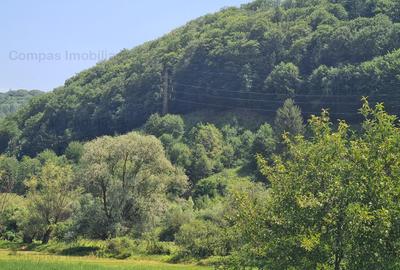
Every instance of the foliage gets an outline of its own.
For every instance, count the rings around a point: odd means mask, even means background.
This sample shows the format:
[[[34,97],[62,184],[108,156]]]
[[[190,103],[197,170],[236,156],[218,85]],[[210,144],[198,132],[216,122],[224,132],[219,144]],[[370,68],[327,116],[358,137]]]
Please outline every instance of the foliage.
[[[261,126],[260,127],[256,133],[255,136],[252,148],[252,153],[253,151],[254,155],[258,154],[261,154],[265,156],[269,156],[274,152],[276,144],[276,140],[274,136],[274,133],[272,127],[268,124],[266,123]]]
[[[275,120],[274,125],[275,123],[275,129],[278,136],[284,133],[288,133],[293,136],[300,135],[304,134],[305,129],[304,122],[303,117],[302,119],[301,109],[296,105],[292,99],[287,99],[282,107],[278,109]]]
[[[18,163],[16,159],[3,156],[0,156],[0,194],[2,194],[1,198],[0,199],[0,212],[3,212],[8,205],[8,195],[13,191],[16,184],[17,178],[17,171]]]
[[[299,71],[298,67],[291,63],[281,63],[275,67],[273,71],[269,74],[265,82],[265,87],[267,92],[274,93],[285,96],[289,97],[294,95],[299,87],[301,82]]]
[[[79,194],[79,190],[75,189],[72,180],[72,169],[69,165],[61,166],[48,162],[43,166],[39,175],[31,178],[27,183],[29,191],[27,198],[28,202],[28,217],[24,224],[26,233],[27,232],[33,233],[32,238],[37,234],[42,235],[42,242],[46,243],[49,241],[55,226],[60,222],[67,219],[70,215],[75,201]]]
[[[224,165],[224,167],[231,168],[239,166],[246,164],[247,161],[251,159],[251,152],[254,141],[254,134],[249,130],[244,129],[237,124],[233,125],[226,125],[221,128],[222,133],[224,138],[224,144],[222,162]]]
[[[198,180],[202,178],[206,177],[210,175],[214,172],[220,171],[222,167],[223,141],[223,136],[220,130],[212,124],[199,124],[190,131],[189,139],[192,146],[192,160],[191,165],[189,169],[189,174],[193,180]]]
[[[180,142],[173,144],[170,148],[168,152],[169,156],[170,159],[173,164],[182,168],[188,168],[191,166],[192,158],[192,152],[188,145],[185,144],[181,142]]]
[[[39,251],[68,255],[96,255],[123,259],[136,254],[161,254],[172,261],[201,259],[214,265],[234,269],[397,269],[399,264],[399,148],[400,142],[398,120],[385,111],[378,101],[384,101],[388,112],[398,113],[398,91],[400,83],[400,47],[399,0],[348,0],[258,0],[238,8],[229,8],[197,19],[161,38],[120,54],[76,75],[51,93],[34,97],[16,113],[3,118],[0,125],[0,238],[23,243],[29,248],[37,247]],[[353,130],[343,121],[334,124],[329,121],[328,110],[334,119],[337,115],[357,124],[360,117],[365,118],[362,126]],[[159,116],[163,97],[168,97],[168,114]],[[315,114],[326,107],[321,116],[313,116],[305,126],[301,115]],[[160,90],[164,75],[169,77],[167,96]],[[370,96],[371,107],[366,101],[358,115],[360,96]],[[104,240],[95,244],[81,245],[82,238]]]
[[[175,240],[175,234],[180,230],[182,225],[191,221],[194,217],[194,208],[193,210],[194,204],[190,198],[188,201],[179,201],[179,203],[173,204],[171,205],[166,213],[164,218],[162,222],[162,227],[157,239],[158,240],[165,242],[171,242]]]
[[[65,153],[66,158],[77,164],[80,160],[83,154],[84,148],[83,144],[79,142],[71,142],[66,149],[64,155]]]
[[[240,182],[250,182],[250,177],[242,175],[241,171],[241,167],[237,167],[239,168],[225,170],[219,173],[203,179],[198,182],[192,193],[197,205],[199,204],[198,200],[210,199],[214,199],[220,197],[224,197],[228,196],[230,188],[237,185]]]
[[[188,255],[198,258],[203,258],[218,254],[220,252],[219,248],[220,249],[218,237],[220,233],[220,229],[216,225],[211,222],[207,221],[196,220],[189,223],[183,225],[179,232],[176,236],[176,243],[183,247],[183,251],[188,253]]]
[[[241,254],[246,257],[248,266],[272,269],[380,269],[394,269],[398,263],[398,236],[399,232],[397,199],[399,195],[398,168],[400,161],[397,154],[400,140],[399,129],[396,123],[396,117],[387,114],[381,105],[372,108],[366,102],[361,110],[365,118],[361,136],[354,136],[345,122],[340,122],[337,131],[333,129],[326,112],[319,117],[314,117],[309,121],[312,131],[311,139],[300,137],[288,141],[288,154],[275,158],[274,164],[271,168],[264,159],[260,158],[262,171],[271,182],[271,197],[268,204],[243,197],[238,197],[241,214],[237,224],[247,241],[249,249],[243,250]]]
[[[34,97],[44,94],[44,93],[38,90],[30,90],[32,91],[24,90],[11,90],[9,91],[4,93],[0,93],[0,118],[3,118],[7,116],[16,112],[20,107],[25,105],[28,101]]]
[[[82,174],[85,180],[85,190],[93,195],[95,202],[101,204],[102,216],[107,219],[101,223],[107,223],[106,227],[113,226],[111,233],[103,236],[103,238],[117,235],[119,228],[123,230],[133,230],[133,234],[140,234],[151,229],[159,223],[160,215],[165,212],[169,199],[179,196],[185,191],[187,184],[185,175],[178,169],[173,166],[165,156],[164,150],[159,140],[152,136],[145,136],[134,132],[118,137],[102,137],[86,144],[82,160]]]
[[[181,116],[175,115],[166,115],[161,117],[157,114],[155,114],[150,116],[150,117],[145,124],[144,131],[148,134],[153,135],[157,137],[161,137],[161,136],[166,134],[171,135],[176,139],[181,138],[184,132],[185,125],[183,120]]]
[[[47,94],[34,98],[15,115],[7,118],[0,126],[0,150],[18,154],[34,156],[49,147],[61,155],[71,141],[87,141],[103,135],[123,134],[143,125],[149,116],[160,111],[162,100],[161,89],[164,66],[168,66],[171,90],[168,94],[169,113],[184,114],[205,110],[216,112],[225,110],[242,109],[271,115],[286,98],[292,97],[299,106],[315,114],[322,108],[327,108],[352,120],[361,96],[372,95],[386,102],[389,109],[398,112],[395,100],[386,98],[388,94],[396,95],[399,84],[399,4],[397,0],[339,0],[266,1],[262,0],[235,8],[228,8],[195,20],[156,40],[130,50],[123,50],[114,57],[76,75],[66,81],[65,85]],[[174,129],[174,138],[181,135],[181,121],[173,115],[162,117],[155,115],[147,125],[157,137],[165,132],[150,126],[159,124]]]
[[[101,251],[104,252],[108,256],[112,258],[121,259],[125,259],[131,256],[135,245],[133,241],[127,238],[116,238],[107,241],[105,246],[103,250]]]
[[[8,201],[3,206],[2,210],[0,212],[0,238],[9,241],[16,241],[21,240],[20,229],[18,226],[19,224],[19,219],[21,216],[21,212],[24,212],[26,205],[26,200],[18,195],[2,193],[0,196],[0,201]]]

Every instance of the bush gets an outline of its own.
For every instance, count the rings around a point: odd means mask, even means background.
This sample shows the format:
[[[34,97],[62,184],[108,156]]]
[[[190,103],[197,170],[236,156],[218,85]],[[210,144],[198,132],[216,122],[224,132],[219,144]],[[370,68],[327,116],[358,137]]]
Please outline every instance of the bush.
[[[192,152],[190,148],[186,144],[182,143],[179,142],[172,145],[168,152],[170,160],[174,165],[187,169],[190,167],[191,163],[192,156]]]
[[[98,254],[99,255],[105,257],[120,259],[125,259],[130,257],[137,246],[134,241],[128,238],[124,237],[122,238],[115,238],[107,241],[104,247]]]
[[[162,223],[163,227],[160,231],[158,239],[166,242],[175,240],[175,235],[180,229],[183,224],[190,222],[193,218],[193,208],[194,204],[191,198],[186,201],[182,200],[179,204],[172,204],[169,208],[165,215],[164,219]]]
[[[269,124],[265,123],[265,124],[261,125],[255,136],[255,138],[253,143],[253,147],[252,151],[254,155],[256,154],[260,154],[266,157],[268,157],[275,151],[276,143],[273,130],[271,126]]]
[[[173,138],[177,139],[181,138],[184,133],[185,125],[183,120],[181,116],[175,115],[171,115],[169,114],[162,117],[157,114],[153,114],[147,121],[144,127],[144,131],[148,134],[153,135],[157,137],[160,137],[165,134],[173,135]]]
[[[23,197],[13,194],[6,194],[2,193],[4,194],[0,194],[0,200],[7,200],[4,202],[7,202],[2,211],[0,211],[0,239],[11,241],[16,241],[21,240],[21,230],[20,225],[22,217],[22,213],[26,212],[25,200]],[[7,198],[2,197],[7,195]]]
[[[179,255],[181,258],[185,257],[204,258],[215,255],[221,254],[219,237],[220,235],[220,229],[216,225],[211,222],[200,220],[195,220],[191,222],[183,225],[179,231],[176,236],[176,242],[182,249]]]
[[[83,153],[84,149],[84,147],[82,143],[78,142],[70,142],[68,146],[65,151],[65,155],[67,159],[73,161],[74,163],[78,163]]]
[[[71,241],[76,240],[76,235],[73,231],[73,224],[71,220],[64,222],[62,222],[56,225],[54,229],[53,236],[56,240],[61,241]]]

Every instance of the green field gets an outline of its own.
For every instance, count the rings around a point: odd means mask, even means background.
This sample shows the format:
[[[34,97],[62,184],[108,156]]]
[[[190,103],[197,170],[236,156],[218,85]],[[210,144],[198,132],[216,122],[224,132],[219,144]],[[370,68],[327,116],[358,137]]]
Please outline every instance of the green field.
[[[0,269],[3,270],[104,270],[108,269],[123,270],[173,270],[177,269],[198,270],[202,270],[211,269],[211,268],[189,265],[176,265],[155,261],[139,259],[120,260],[104,259],[93,257],[69,257],[50,255],[34,252],[17,252],[16,254],[12,252],[4,250],[0,250]]]

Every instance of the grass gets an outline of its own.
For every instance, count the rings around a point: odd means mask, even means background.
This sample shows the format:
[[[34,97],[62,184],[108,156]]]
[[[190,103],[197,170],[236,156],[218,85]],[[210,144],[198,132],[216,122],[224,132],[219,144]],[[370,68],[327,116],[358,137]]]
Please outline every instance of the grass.
[[[126,260],[119,260],[98,258],[90,256],[84,257],[67,257],[55,255],[48,255],[36,252],[15,252],[4,250],[0,250],[0,269],[3,270],[109,270],[107,269],[116,270],[173,270],[177,269],[194,270],[203,270],[212,269],[212,268],[190,265],[174,265],[161,262],[138,258],[134,258]]]
[[[0,249],[7,250],[20,250],[41,252],[51,254],[61,255],[68,256],[87,256],[95,254],[104,244],[104,241],[81,240],[74,242],[70,243],[58,242],[51,242],[48,244],[41,244],[36,242],[29,244],[25,244],[18,242],[0,241]]]

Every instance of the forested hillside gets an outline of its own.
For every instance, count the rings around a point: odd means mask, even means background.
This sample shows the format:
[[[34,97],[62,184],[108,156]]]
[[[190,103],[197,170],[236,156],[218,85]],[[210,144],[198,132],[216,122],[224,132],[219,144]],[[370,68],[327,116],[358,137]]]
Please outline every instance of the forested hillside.
[[[330,108],[334,117],[353,119],[357,117],[355,110],[359,107],[361,96],[371,96],[370,101],[385,101],[389,111],[398,112],[400,98],[397,92],[400,80],[400,34],[399,1],[393,0],[320,0],[284,1],[278,6],[277,1],[259,0],[238,8],[229,8],[197,19],[159,39],[130,50],[124,50],[110,60],[103,62],[67,80],[63,86],[46,95],[36,99],[3,125],[15,127],[11,130],[3,127],[1,131],[1,150],[18,148],[21,154],[34,155],[50,146],[58,152],[62,152],[71,140],[85,140],[107,134],[124,133],[142,125],[151,113],[162,111],[162,104],[169,103],[165,107],[170,113],[186,113],[205,108],[220,110],[242,108],[264,114],[273,114],[287,97],[292,97],[303,110],[304,114],[317,113],[321,107]]]
[[[10,91],[2,93],[0,93],[0,118],[2,118],[8,115],[15,113],[18,109],[24,105],[26,105],[31,98],[38,96],[45,93],[38,90],[30,90],[32,91],[24,90],[10,90]]]

